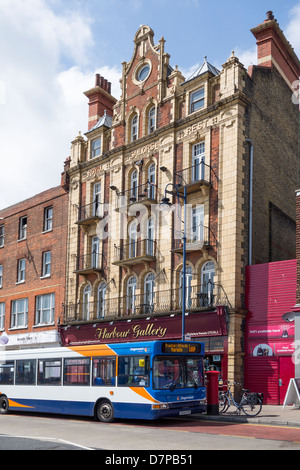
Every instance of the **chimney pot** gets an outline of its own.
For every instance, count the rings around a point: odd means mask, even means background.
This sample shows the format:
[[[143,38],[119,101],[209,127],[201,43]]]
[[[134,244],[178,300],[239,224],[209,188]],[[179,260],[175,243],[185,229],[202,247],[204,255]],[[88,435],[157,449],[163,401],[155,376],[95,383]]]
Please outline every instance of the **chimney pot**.
[[[265,14],[267,14],[267,19],[266,17],[267,21],[274,20],[274,16],[272,11],[269,11]]]

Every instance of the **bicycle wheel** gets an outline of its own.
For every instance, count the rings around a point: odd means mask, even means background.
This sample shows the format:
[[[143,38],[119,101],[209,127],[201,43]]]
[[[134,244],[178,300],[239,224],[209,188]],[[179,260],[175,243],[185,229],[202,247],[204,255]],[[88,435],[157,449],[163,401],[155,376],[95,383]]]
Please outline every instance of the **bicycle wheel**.
[[[243,411],[247,416],[251,416],[252,417],[256,416],[261,412],[262,406],[262,402],[258,397],[257,399],[257,403],[255,404],[252,403],[250,399],[246,397],[243,401],[241,405],[241,407]]]
[[[224,392],[220,392],[219,395],[219,413],[225,413],[229,407],[229,400],[227,396]]]

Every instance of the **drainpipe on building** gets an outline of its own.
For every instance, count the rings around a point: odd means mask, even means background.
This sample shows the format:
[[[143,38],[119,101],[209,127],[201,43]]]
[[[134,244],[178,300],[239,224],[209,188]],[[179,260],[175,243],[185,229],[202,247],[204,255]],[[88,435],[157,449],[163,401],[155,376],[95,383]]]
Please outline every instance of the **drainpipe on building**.
[[[251,139],[245,139],[247,140],[245,141],[249,143],[250,150],[249,175],[249,219],[248,238],[248,242],[249,246],[248,253],[248,264],[252,266],[252,213],[253,185],[253,145]]]

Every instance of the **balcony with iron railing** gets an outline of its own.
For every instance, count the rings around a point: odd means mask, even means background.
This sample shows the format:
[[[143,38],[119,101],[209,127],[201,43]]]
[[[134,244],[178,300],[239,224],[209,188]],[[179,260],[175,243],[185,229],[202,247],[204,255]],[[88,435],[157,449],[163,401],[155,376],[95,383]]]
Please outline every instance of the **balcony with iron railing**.
[[[126,210],[130,205],[138,203],[142,204],[146,206],[150,206],[152,204],[156,204],[158,195],[157,186],[153,183],[148,181],[144,184],[135,186],[125,191],[121,192],[117,192],[117,197],[114,209],[118,211]]]
[[[191,252],[201,250],[205,250],[211,247],[216,249],[217,243],[216,238],[212,230],[208,227],[201,224],[195,228],[197,229],[192,231],[196,234],[191,237],[187,237],[186,242],[186,252]],[[182,238],[178,239],[174,238],[174,247],[172,251],[175,253],[183,254],[183,242]]]
[[[121,318],[157,316],[166,314],[182,312],[182,288],[180,288],[158,291],[150,293],[127,295],[119,297],[102,299],[98,301],[70,303],[64,306],[63,315],[63,322],[67,324],[75,322],[94,322],[98,320],[109,320]],[[218,305],[231,306],[226,294],[221,286],[210,282],[205,285],[190,286],[186,288],[186,312],[189,313],[214,309]]]
[[[104,204],[103,204],[96,201],[92,203],[87,205],[83,205],[79,207],[78,208],[78,215],[76,223],[77,224],[81,226],[88,226],[96,223],[104,217]]]
[[[77,256],[75,257],[76,261],[74,273],[84,275],[94,273],[102,273],[103,269],[103,256],[102,254],[95,251],[92,252],[84,255]]]
[[[156,241],[151,239],[140,239],[132,241],[119,246],[114,245],[114,258],[112,264],[117,265],[128,265],[135,264],[139,262],[148,262],[156,260]]]
[[[179,191],[183,191],[183,187],[186,186],[186,190],[187,194],[197,191],[202,190],[203,195],[207,195],[212,184],[214,179],[218,179],[216,174],[212,167],[204,162],[205,161],[200,161],[189,167],[178,171],[174,172],[174,183],[179,187]]]

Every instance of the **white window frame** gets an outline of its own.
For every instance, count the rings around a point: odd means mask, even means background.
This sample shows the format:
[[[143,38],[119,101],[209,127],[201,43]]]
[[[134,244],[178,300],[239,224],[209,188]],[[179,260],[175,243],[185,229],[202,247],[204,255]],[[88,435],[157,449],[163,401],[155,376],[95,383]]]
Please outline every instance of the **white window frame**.
[[[97,292],[97,318],[103,318],[105,317],[106,297],[106,284],[105,282],[101,282],[98,287]]]
[[[24,216],[20,218],[19,223],[19,240],[23,240],[27,238],[27,225],[28,223],[27,216]]]
[[[130,314],[130,313],[134,314],[136,306],[135,307],[136,299],[137,279],[135,276],[131,276],[128,280],[127,283],[127,287],[126,294],[127,292],[126,305],[127,313]]]
[[[130,198],[134,198],[137,199],[138,193],[138,173],[137,169],[134,169],[131,174],[130,177]]]
[[[91,142],[91,159],[95,158],[101,155],[101,137],[100,137],[93,139]]]
[[[204,86],[203,86],[198,89],[190,93],[190,113],[192,113],[199,110],[204,108],[205,100],[205,91]]]
[[[45,251],[47,252],[43,252],[42,267],[42,277],[50,277],[51,275],[51,251]]]
[[[44,211],[44,232],[52,231],[53,225],[53,207],[51,206],[47,207],[46,207]]]
[[[154,132],[156,128],[156,109],[155,105],[153,106],[151,106],[148,112],[148,134],[150,134]]]
[[[5,226],[4,225],[0,225],[0,247],[3,247],[4,245],[5,228]]]
[[[0,265],[0,288],[4,287],[3,286],[3,265]]]
[[[0,331],[3,331],[5,327],[5,302],[0,302]]]
[[[17,283],[24,283],[25,281],[25,275],[26,263],[26,259],[24,258],[18,260],[17,280]]]
[[[193,145],[192,150],[192,182],[203,180],[204,180],[205,174],[205,143],[206,142],[202,141]]]
[[[46,294],[40,295],[36,297],[36,309],[35,322],[35,326],[39,325],[54,324],[55,306],[55,294],[53,293]],[[45,306],[47,301],[49,301],[49,305]]]
[[[133,142],[137,140],[138,138],[138,115],[136,114],[132,117],[131,122],[131,142]]]
[[[23,328],[27,328],[28,324],[28,298],[24,298],[20,299],[17,299],[12,301],[11,308],[11,327],[12,329]]]

